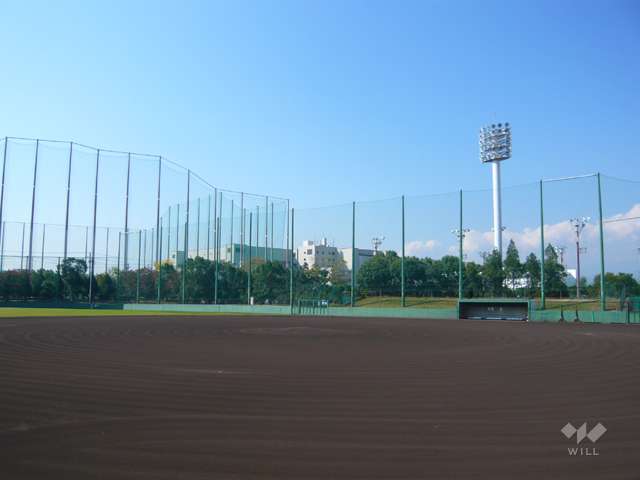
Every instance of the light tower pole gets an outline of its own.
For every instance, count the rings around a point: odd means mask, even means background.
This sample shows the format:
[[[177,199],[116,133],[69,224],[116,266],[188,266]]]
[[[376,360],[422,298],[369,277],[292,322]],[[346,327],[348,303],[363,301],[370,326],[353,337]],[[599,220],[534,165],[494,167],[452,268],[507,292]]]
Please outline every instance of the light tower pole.
[[[508,122],[503,125],[501,123],[481,128],[479,138],[480,154],[480,158],[483,163],[492,163],[493,214],[494,249],[497,250],[502,258],[502,235],[501,196],[500,173],[500,162],[511,157],[511,128]]]
[[[570,221],[572,226],[575,230],[576,238],[576,299],[580,299],[580,255],[581,251],[580,242],[580,236],[582,231],[587,224],[590,220],[590,217],[582,217],[578,218],[572,218]]]

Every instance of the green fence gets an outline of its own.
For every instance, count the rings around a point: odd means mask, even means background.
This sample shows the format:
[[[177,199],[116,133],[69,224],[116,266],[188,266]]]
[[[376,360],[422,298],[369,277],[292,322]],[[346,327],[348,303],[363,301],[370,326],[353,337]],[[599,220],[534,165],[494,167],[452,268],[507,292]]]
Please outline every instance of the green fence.
[[[342,205],[294,210],[287,199],[226,190],[209,184],[204,178],[161,156],[112,151],[69,142],[7,138],[0,139],[3,179],[0,195],[0,299],[11,300],[160,304],[297,306],[301,299],[318,298],[329,300],[328,309],[378,309],[388,312],[421,310],[416,316],[447,315],[461,298],[509,297],[538,300],[543,311],[574,302],[601,311],[621,308],[626,297],[640,296],[640,188],[640,182],[595,174],[543,180],[502,188],[502,253],[494,246],[492,191],[487,189],[446,192],[429,191],[382,200],[349,202]],[[605,321],[620,315],[578,313]]]

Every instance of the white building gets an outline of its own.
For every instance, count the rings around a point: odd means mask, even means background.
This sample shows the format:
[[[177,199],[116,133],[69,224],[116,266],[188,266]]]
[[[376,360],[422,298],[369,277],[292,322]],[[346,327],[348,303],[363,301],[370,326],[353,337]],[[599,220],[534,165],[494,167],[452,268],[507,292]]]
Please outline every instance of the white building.
[[[317,244],[313,241],[309,240],[305,240],[301,247],[297,248],[296,253],[296,259],[301,266],[306,266],[310,268],[330,269],[336,262],[342,258],[340,250],[334,246],[329,246],[325,237],[323,238],[320,244]]]
[[[375,251],[371,249],[365,249],[355,248],[355,272],[357,273],[362,265],[372,258],[376,255]],[[342,248],[340,250],[348,270],[351,271],[352,269],[352,262],[353,256],[352,257],[353,248]]]
[[[311,268],[329,269],[339,260],[343,261],[348,271],[352,271],[352,256],[353,248],[339,248],[329,245],[324,237],[318,245],[313,241],[309,240],[305,240],[301,247],[297,248],[296,253],[296,258],[299,264]],[[355,272],[357,273],[359,269],[364,263],[372,258],[376,254],[375,250],[355,248]]]

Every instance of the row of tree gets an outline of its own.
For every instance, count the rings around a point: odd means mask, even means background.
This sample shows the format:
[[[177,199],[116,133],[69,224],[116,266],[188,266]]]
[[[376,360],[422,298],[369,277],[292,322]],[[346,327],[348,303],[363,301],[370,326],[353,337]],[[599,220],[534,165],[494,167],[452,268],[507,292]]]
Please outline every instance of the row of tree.
[[[216,287],[216,263],[197,256],[187,260],[184,271],[169,263],[138,270],[114,270],[96,275],[91,286],[93,300],[99,302],[153,302],[159,299],[166,302],[208,303],[245,304],[251,296],[256,304],[288,304],[290,299],[290,272],[282,262],[266,262],[259,258],[253,260],[251,270],[223,262],[217,265],[218,279]],[[485,257],[483,263],[463,262],[463,295],[467,298],[512,296],[517,297],[535,297],[540,295],[541,267],[539,259],[532,252],[522,262],[515,244],[511,240],[504,259],[495,251]],[[56,270],[13,270],[0,272],[0,298],[7,300],[28,300],[84,302],[89,301],[89,276],[86,261],[78,258],[66,258]],[[456,297],[458,293],[459,257],[445,256],[440,259],[406,257],[404,263],[406,295],[420,297]],[[337,260],[333,267],[326,270],[295,265],[293,272],[296,298],[324,298],[335,304],[348,303],[351,294],[350,275],[343,260]],[[377,254],[358,270],[356,297],[379,296],[400,296],[402,259],[393,251]],[[565,282],[567,275],[552,246],[545,249],[544,269],[545,293],[550,297],[566,297],[575,295]],[[640,284],[629,274],[606,274],[607,295],[615,297],[640,295]],[[592,284],[582,281],[582,292],[587,296],[598,297],[601,284],[597,275]]]

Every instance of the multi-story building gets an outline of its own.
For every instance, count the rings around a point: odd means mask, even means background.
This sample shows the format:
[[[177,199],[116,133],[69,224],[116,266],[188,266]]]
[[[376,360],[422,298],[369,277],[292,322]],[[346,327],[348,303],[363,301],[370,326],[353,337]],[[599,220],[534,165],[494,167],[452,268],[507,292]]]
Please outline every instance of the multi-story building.
[[[327,269],[333,267],[337,261],[341,261],[342,258],[340,250],[334,246],[329,246],[326,239],[322,239],[321,243],[317,244],[313,241],[309,240],[305,240],[301,247],[297,248],[296,253],[296,259],[302,267]]]
[[[339,248],[328,245],[326,239],[322,239],[319,245],[310,240],[305,240],[301,247],[297,248],[296,253],[296,259],[301,266],[305,266],[309,268],[315,268],[328,269],[339,263],[344,262],[344,265],[348,271],[352,271],[352,248]],[[359,269],[362,265],[376,254],[375,250],[355,248],[355,272],[357,273]]]

